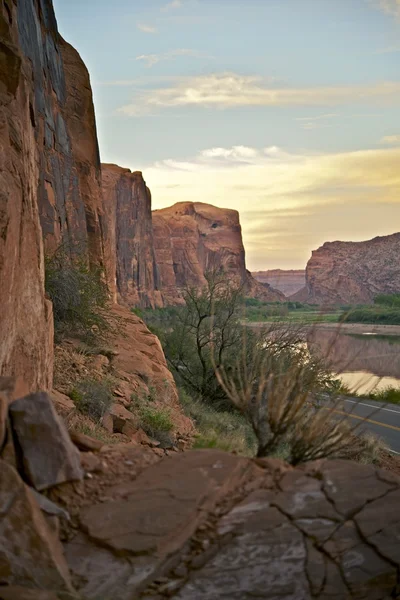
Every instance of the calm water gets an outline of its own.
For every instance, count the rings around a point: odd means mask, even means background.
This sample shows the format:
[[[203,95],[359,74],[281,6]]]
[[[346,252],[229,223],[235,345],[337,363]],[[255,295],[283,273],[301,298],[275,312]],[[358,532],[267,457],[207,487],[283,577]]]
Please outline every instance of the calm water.
[[[391,386],[400,388],[400,336],[365,334],[336,333],[329,330],[316,329],[308,334],[307,343],[310,351],[327,356],[332,368],[349,388],[361,394],[382,389]]]

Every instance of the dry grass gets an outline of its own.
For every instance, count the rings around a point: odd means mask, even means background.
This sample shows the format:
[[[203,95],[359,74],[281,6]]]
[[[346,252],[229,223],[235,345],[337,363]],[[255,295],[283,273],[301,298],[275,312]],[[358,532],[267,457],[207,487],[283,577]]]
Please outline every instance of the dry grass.
[[[318,381],[311,379],[307,356],[300,351],[297,356],[293,354],[289,356],[283,352],[276,352],[272,345],[268,351],[254,345],[248,348],[244,337],[241,353],[237,360],[234,376],[222,366],[215,369],[219,383],[232,403],[248,418],[258,441],[257,456],[263,457],[275,454],[284,446],[289,463],[295,464],[328,457],[360,454],[362,445],[356,433],[362,422],[353,427],[346,416],[338,418],[336,413],[340,403],[340,399],[334,400],[322,409],[314,408],[310,398],[311,394],[318,386]],[[364,443],[364,451],[372,452],[372,444]]]

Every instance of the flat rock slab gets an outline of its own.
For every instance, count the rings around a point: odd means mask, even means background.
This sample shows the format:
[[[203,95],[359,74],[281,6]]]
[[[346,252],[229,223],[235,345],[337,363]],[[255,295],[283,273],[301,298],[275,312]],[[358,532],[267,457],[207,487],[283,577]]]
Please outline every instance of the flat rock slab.
[[[80,464],[80,457],[79,452],[72,442],[63,421],[56,412],[49,395],[45,393],[34,393],[17,400],[10,405],[9,410],[19,470],[30,485],[40,491],[68,481],[80,480],[84,477]]]
[[[125,499],[98,504],[83,511],[80,518],[83,533],[66,545],[66,555],[72,572],[84,583],[80,591],[85,597],[99,599],[110,596],[115,600],[130,600],[145,584],[147,580],[156,574],[158,568],[185,544],[194,532],[221,499],[240,487],[250,474],[260,470],[251,461],[218,451],[203,450],[174,455],[145,470],[132,484],[121,486]],[[113,492],[119,496],[118,486]]]
[[[33,495],[14,469],[4,461],[0,461],[0,585],[23,585],[61,591],[72,591],[68,569],[60,543],[51,532]]]

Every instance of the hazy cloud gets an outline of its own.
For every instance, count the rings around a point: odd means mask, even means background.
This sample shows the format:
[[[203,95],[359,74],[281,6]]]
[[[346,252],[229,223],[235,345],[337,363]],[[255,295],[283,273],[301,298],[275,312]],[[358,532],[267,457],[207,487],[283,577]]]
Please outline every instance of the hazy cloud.
[[[398,192],[400,185],[400,148],[391,148],[329,154],[289,153],[276,146],[253,148],[244,145],[204,149],[195,157],[182,160],[168,159],[145,169],[145,176],[152,190],[154,208],[161,208],[182,201],[207,202],[222,207],[235,209],[240,211],[248,263],[251,268],[262,268],[278,266],[297,267],[304,266],[312,250],[328,240],[360,240],[393,233],[396,222],[400,222],[400,207]]]
[[[395,17],[400,19],[400,0],[375,0],[375,4],[385,13],[389,15],[395,16]]]
[[[181,8],[183,5],[183,1],[181,0],[172,0],[172,1],[165,5],[161,10],[164,12],[168,12],[168,11]]]
[[[137,26],[138,29],[144,33],[153,34],[157,33],[157,29],[153,26],[141,23],[138,23]]]
[[[202,106],[212,108],[226,109],[244,106],[334,106],[344,104],[381,102],[392,102],[400,99],[400,81],[390,81],[367,85],[324,87],[292,88],[278,88],[275,81],[266,81],[262,77],[252,76],[244,76],[234,73],[223,73],[184,78],[175,85],[170,87],[151,90],[135,98],[133,102],[120,108],[121,112],[130,116],[135,116],[149,112],[155,108],[166,108],[188,106]]]
[[[393,135],[385,136],[381,139],[381,143],[386,144],[393,145],[400,144],[400,134],[396,135]]]
[[[144,54],[136,57],[136,60],[145,62],[147,67],[150,68],[156,64],[163,61],[168,61],[181,56],[188,56],[196,58],[213,58],[205,53],[191,49],[186,49],[177,49],[161,54]]]

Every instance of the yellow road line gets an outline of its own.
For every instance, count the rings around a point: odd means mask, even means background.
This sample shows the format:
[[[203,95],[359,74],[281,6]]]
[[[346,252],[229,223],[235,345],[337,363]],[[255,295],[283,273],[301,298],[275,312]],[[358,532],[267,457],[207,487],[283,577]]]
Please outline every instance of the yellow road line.
[[[347,417],[362,420],[366,422],[381,426],[387,428],[395,430],[400,432],[400,427],[395,426],[386,424],[357,415],[348,413],[344,411],[336,410],[331,411],[335,413],[347,416]],[[322,407],[328,410],[330,410],[326,407]]]

